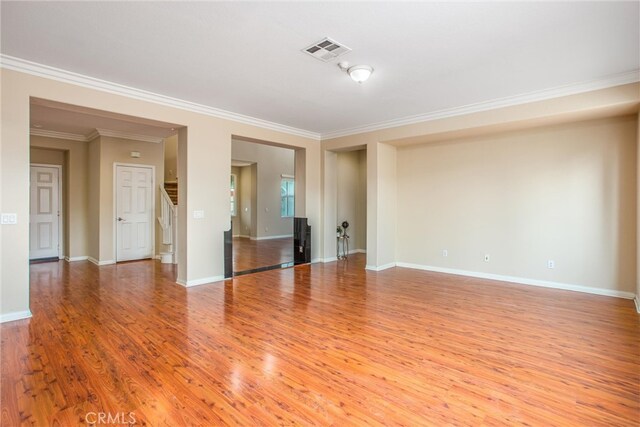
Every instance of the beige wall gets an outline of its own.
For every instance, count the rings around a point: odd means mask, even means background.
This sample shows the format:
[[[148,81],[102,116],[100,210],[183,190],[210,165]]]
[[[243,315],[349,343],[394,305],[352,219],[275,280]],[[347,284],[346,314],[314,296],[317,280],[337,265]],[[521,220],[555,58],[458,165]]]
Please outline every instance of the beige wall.
[[[30,136],[30,163],[41,163],[62,164],[63,186],[63,214],[64,256],[70,259],[75,259],[87,257],[89,253],[88,238],[89,229],[88,206],[88,174],[87,170],[88,150],[86,142],[68,140],[38,136]]]
[[[307,172],[305,183],[306,201],[305,212],[313,225],[312,256],[320,253],[320,229],[314,225],[320,224],[320,145],[318,141],[288,133],[224,119],[143,100],[144,94],[134,98],[1,68],[1,92],[0,160],[0,191],[3,212],[15,212],[19,218],[16,225],[2,226],[2,258],[0,262],[0,315],[5,318],[27,312],[29,308],[28,246],[29,182],[29,99],[34,97],[171,123],[181,123],[178,139],[178,175],[180,182],[180,197],[186,202],[178,205],[179,231],[178,281],[189,286],[223,279],[223,241],[221,236],[229,221],[228,196],[232,135],[262,140],[305,149]],[[203,210],[206,216],[201,219],[193,218],[193,210]]]
[[[255,210],[257,217],[257,223],[256,228],[252,228],[251,236],[259,239],[274,236],[288,236],[293,234],[293,218],[281,218],[281,200],[280,187],[282,174],[294,176],[294,162],[295,154],[294,150],[269,145],[237,140],[232,140],[231,159],[254,163],[257,170],[257,204]]]
[[[178,135],[175,135],[165,138],[164,143],[164,177],[165,181],[170,182],[177,181],[178,177],[177,170],[178,167],[177,162],[177,153],[178,149],[177,145],[178,141]]]
[[[636,165],[637,169],[636,195],[637,201],[637,212],[636,210],[637,218],[637,241],[636,250],[637,254],[636,265],[636,307],[638,312],[640,313],[640,114],[636,116],[638,124],[637,133],[637,142],[636,147],[637,157],[637,161]]]
[[[345,220],[349,222],[349,227],[347,231],[350,237],[349,245],[351,250],[366,250],[366,150],[337,152],[337,162],[336,166],[337,176],[337,217],[336,226],[341,224]]]
[[[241,207],[237,221],[238,225],[237,233],[233,234],[244,237],[255,237],[255,231],[257,227],[257,220],[254,208],[257,204],[256,180],[255,165],[240,167],[240,189],[239,198]]]
[[[164,180],[164,149],[163,144],[100,136],[97,140],[100,148],[100,173],[99,186],[100,190],[99,217],[99,261],[103,263],[115,261],[115,243],[114,169],[114,163],[146,165],[153,166],[155,171],[154,188],[154,194],[156,215],[152,216],[155,232],[155,251],[157,255],[163,251],[162,243],[161,228],[156,218],[160,208],[160,196],[159,189]],[[140,158],[130,158],[130,151],[140,151]],[[89,168],[93,169],[95,165],[91,164]]]
[[[635,292],[636,232],[636,194],[635,189],[637,116],[597,120],[407,147],[398,149],[398,261],[420,265],[525,278],[618,291]],[[555,260],[555,269],[547,268],[547,260]],[[490,262],[484,262],[483,254],[490,254]],[[446,248],[449,257],[441,256]]]

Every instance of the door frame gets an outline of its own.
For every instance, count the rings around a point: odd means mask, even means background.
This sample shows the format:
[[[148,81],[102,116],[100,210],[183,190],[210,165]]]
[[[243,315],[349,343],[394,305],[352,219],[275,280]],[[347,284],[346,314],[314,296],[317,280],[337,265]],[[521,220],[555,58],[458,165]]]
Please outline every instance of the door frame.
[[[61,165],[37,163],[30,163],[30,172],[32,166],[37,167],[43,167],[54,168],[58,169],[58,180],[57,184],[58,188],[58,213],[59,211],[58,220],[58,259],[64,259],[65,257],[63,253],[64,241],[64,234],[65,230],[63,228],[64,223],[63,219],[64,211],[63,200],[62,191],[63,193],[62,178],[63,166]],[[31,202],[29,205],[29,216],[31,216]],[[30,181],[29,192],[31,192],[31,183]]]
[[[150,226],[151,230],[150,234],[151,238],[152,256],[151,254],[152,260],[156,258],[155,232],[156,230],[156,190],[155,186],[156,184],[155,165],[131,163],[119,162],[114,162],[113,165],[113,214],[112,218],[113,224],[113,250],[112,254],[114,263],[117,263],[117,192],[117,170],[118,166],[144,168],[151,169],[152,175],[152,182],[151,183],[152,193]]]

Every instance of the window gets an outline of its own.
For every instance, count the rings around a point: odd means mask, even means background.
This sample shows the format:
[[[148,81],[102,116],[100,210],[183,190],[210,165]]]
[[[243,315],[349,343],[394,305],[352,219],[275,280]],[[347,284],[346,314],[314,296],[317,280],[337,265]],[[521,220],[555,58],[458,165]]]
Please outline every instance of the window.
[[[237,207],[236,186],[236,176],[235,174],[231,174],[230,181],[230,204],[231,216],[234,217],[237,215]]]
[[[281,184],[281,217],[294,217],[294,177],[290,176],[282,175]]]

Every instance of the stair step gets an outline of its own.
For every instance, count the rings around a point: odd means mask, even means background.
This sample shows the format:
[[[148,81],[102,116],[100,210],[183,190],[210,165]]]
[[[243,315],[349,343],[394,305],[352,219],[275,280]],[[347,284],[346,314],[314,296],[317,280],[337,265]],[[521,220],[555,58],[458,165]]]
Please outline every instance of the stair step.
[[[165,190],[174,205],[178,205],[178,184],[175,182],[165,182],[164,185]]]

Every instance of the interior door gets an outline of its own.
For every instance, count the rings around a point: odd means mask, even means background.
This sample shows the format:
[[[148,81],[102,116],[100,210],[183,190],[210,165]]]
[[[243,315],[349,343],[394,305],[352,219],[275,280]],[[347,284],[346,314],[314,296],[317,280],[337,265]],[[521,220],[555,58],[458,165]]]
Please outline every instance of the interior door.
[[[59,199],[59,179],[60,171],[58,167],[36,166],[31,166],[30,173],[30,259],[38,259],[59,257],[60,230],[59,219],[60,212]]]
[[[141,166],[125,166],[117,165],[116,170],[116,261],[123,261],[149,258],[153,256],[153,168]]]

